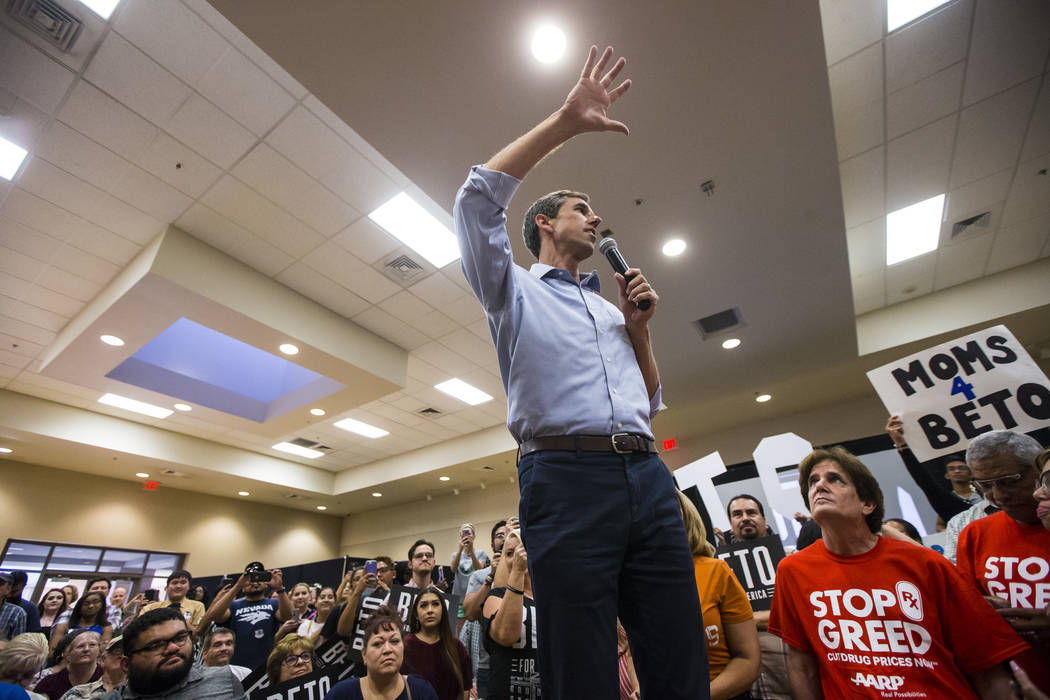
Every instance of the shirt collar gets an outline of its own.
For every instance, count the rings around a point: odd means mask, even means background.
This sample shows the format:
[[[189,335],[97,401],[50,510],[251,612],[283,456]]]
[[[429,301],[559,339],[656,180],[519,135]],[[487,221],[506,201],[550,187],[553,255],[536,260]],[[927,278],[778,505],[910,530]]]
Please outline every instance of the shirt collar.
[[[532,265],[529,272],[539,279],[544,279],[548,277],[553,277],[558,278],[576,283],[576,281],[568,271],[560,268],[556,268],[546,264],[537,262]],[[596,269],[580,278],[579,286],[600,294],[600,281]]]

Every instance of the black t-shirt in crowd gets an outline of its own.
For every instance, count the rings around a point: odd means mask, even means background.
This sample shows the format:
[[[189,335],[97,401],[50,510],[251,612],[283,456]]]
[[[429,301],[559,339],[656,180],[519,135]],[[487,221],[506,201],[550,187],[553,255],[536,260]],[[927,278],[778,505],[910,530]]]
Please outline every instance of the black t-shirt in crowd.
[[[541,698],[539,669],[537,656],[536,611],[534,601],[528,597],[523,597],[524,606],[523,611],[521,639],[511,647],[505,647],[495,642],[490,635],[490,627],[493,618],[483,618],[484,643],[489,655],[489,668],[487,700],[537,700]],[[506,592],[506,588],[495,588],[488,595],[503,598]]]
[[[233,665],[240,665],[254,670],[264,665],[273,646],[273,639],[276,631],[280,624],[276,617],[279,604],[277,600],[270,598],[252,601],[241,598],[230,603],[230,619],[224,624],[233,630],[235,637],[235,650],[230,662]]]

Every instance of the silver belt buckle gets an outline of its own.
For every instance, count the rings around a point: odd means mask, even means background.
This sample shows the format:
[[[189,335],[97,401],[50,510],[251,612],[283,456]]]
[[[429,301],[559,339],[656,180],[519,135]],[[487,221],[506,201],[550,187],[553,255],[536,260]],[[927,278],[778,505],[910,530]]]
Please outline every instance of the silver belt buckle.
[[[617,443],[617,438],[632,438],[633,436],[628,433],[616,433],[611,436],[611,442],[613,451],[619,454],[627,454],[636,451],[631,448],[625,449],[621,449]]]

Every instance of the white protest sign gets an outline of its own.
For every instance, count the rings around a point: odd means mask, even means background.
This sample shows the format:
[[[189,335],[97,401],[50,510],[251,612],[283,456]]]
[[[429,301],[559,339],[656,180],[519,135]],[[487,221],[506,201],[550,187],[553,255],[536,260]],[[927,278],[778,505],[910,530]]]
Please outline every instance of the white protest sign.
[[[1050,425],[1050,382],[1009,330],[1000,325],[937,346],[870,371],[867,376],[890,414],[899,416],[903,423],[905,438],[916,457],[922,461],[965,449],[970,439],[997,428],[1026,432]]]
[[[719,496],[712,481],[713,477],[726,472],[726,466],[717,451],[677,469],[673,473],[679,488],[683,491],[691,486],[696,486],[711,519],[713,526],[727,532],[730,528],[729,521]]]
[[[812,443],[791,432],[763,438],[752,453],[768,506],[791,522],[796,512],[809,513],[805,507],[797,481],[782,483],[777,472],[778,467],[796,466],[813,451]]]

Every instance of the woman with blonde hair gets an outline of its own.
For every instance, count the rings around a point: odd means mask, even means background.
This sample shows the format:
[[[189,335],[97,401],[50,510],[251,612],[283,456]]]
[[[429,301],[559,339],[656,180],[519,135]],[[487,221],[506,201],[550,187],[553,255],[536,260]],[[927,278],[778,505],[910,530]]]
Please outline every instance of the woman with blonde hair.
[[[740,697],[748,697],[748,689],[760,672],[760,652],[757,629],[747,595],[727,564],[715,556],[715,548],[707,539],[703,522],[695,506],[685,494],[678,490],[679,502],[694,564],[694,571],[706,636],[712,700],[727,700]]]
[[[8,641],[0,650],[0,697],[23,697],[27,694],[32,698],[40,698],[43,696],[28,691],[38,673],[45,663],[49,649],[47,638],[41,633],[23,633]]]
[[[271,686],[313,672],[316,660],[313,641],[308,638],[293,634],[288,634],[277,643],[268,658],[266,665],[267,676]]]

